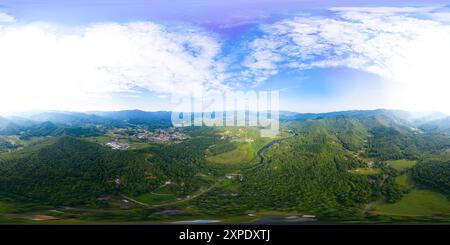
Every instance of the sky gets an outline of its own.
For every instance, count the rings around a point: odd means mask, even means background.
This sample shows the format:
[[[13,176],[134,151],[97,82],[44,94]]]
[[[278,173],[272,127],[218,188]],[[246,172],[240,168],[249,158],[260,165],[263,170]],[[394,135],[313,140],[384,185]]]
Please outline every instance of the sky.
[[[387,108],[414,111],[439,111],[450,114],[450,1],[343,1],[245,0],[209,1],[205,0],[152,0],[80,0],[76,1],[0,0],[0,114],[36,110],[90,111],[109,110],[140,109],[148,111],[172,110],[176,105],[171,98],[179,96],[206,94],[212,91],[259,91],[280,90],[280,109],[298,112],[320,112],[359,109]]]

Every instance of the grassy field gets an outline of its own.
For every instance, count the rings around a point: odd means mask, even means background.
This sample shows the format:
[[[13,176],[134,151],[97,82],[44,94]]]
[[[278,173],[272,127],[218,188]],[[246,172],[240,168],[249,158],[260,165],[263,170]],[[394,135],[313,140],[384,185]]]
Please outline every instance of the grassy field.
[[[147,143],[130,143],[130,147],[127,149],[132,150],[136,150],[143,149],[147,148],[151,146],[151,144]]]
[[[235,149],[231,151],[207,157],[207,160],[214,163],[227,164],[232,164],[245,163],[251,161],[254,156],[253,154],[252,156],[251,145],[249,144],[239,144],[236,149]]]
[[[390,166],[395,169],[399,171],[405,170],[413,167],[416,165],[416,161],[414,160],[408,160],[403,159],[399,160],[388,160],[387,163]]]
[[[0,201],[0,214],[3,213],[7,213],[13,211],[14,211],[14,209],[11,203],[3,202],[5,201]]]
[[[215,155],[211,155],[206,158],[209,162],[221,164],[244,164],[249,162],[253,160],[256,156],[257,151],[265,145],[269,143],[273,139],[260,137],[259,129],[253,128],[224,128],[220,134],[224,137],[228,139],[236,145],[236,148],[230,151],[222,153]]]
[[[168,186],[164,186],[160,188],[151,193],[146,193],[133,198],[140,202],[150,205],[158,204],[164,202],[177,199],[176,198],[176,194],[172,192]]]
[[[444,196],[438,193],[432,191],[419,189],[413,189],[407,194],[399,201],[393,204],[383,203],[379,204],[375,206],[375,213],[384,215],[403,216],[423,216],[444,215],[450,213],[450,201]]]
[[[149,205],[160,204],[160,203],[175,199],[175,195],[171,194],[167,194],[151,193],[145,193],[147,194],[143,194],[135,198],[138,201]]]
[[[103,145],[104,145],[112,140],[111,139],[111,138],[105,135],[101,136],[91,137],[86,138],[86,140]]]
[[[381,169],[377,168],[356,168],[348,171],[355,174],[364,175],[376,175],[381,174]]]
[[[410,174],[404,174],[395,178],[395,182],[399,185],[405,188],[407,188],[409,189],[414,187],[415,186],[413,180],[411,178]]]

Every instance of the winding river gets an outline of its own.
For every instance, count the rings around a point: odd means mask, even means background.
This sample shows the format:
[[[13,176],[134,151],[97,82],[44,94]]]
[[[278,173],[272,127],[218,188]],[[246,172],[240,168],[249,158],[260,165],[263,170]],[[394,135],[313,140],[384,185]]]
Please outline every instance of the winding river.
[[[275,144],[279,144],[282,141],[289,138],[288,136],[287,138],[283,138],[275,140],[272,141],[260,149],[258,150],[257,155],[258,156],[260,160],[259,159],[259,164],[256,166],[260,166],[264,164],[264,156],[263,158],[262,154]],[[289,131],[289,133],[293,136],[291,137],[296,137],[297,135],[298,134],[292,131]]]
[[[272,146],[275,144],[279,144],[282,140],[283,139],[277,139],[279,140],[274,140],[270,142],[270,143],[266,145],[262,148],[258,150],[257,155],[258,156],[260,160],[259,159],[259,164],[257,165],[261,165],[264,164],[264,157],[261,155],[266,151]]]

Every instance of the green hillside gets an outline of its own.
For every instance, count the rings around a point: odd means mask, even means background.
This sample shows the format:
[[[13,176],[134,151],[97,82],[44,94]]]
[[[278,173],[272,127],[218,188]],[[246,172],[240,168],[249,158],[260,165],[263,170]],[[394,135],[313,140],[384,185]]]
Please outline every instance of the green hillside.
[[[61,137],[63,138],[52,139],[43,147],[35,147],[23,152],[16,158],[10,158],[1,162],[0,175],[0,193],[12,194],[36,201],[47,203],[64,205],[85,204],[94,203],[99,195],[113,193],[121,190],[132,191],[151,187],[153,183],[146,180],[144,176],[147,170],[137,157],[126,152],[115,152],[95,144],[71,137]],[[121,181],[121,185],[115,184],[116,179]]]

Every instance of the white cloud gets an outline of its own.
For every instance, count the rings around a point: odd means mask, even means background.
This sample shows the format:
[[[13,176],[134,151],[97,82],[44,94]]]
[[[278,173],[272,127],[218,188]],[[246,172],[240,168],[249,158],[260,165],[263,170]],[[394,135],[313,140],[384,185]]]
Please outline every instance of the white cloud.
[[[138,87],[159,93],[176,94],[186,94],[225,87],[222,80],[222,64],[216,60],[221,48],[220,43],[212,37],[188,28],[171,30],[163,26],[148,22],[136,22],[125,24],[111,23],[97,24],[70,30],[62,29],[48,24],[38,23],[16,26],[0,26],[0,108],[11,110],[46,109],[75,109],[78,104],[89,97],[102,96],[115,92],[131,91]]]
[[[436,14],[435,8],[334,8],[329,16],[301,16],[262,26],[263,35],[250,43],[251,54],[244,63],[254,75],[267,74],[276,74],[280,69],[289,68],[305,69],[331,67],[347,67],[374,73],[392,81],[392,89],[398,89],[397,98],[393,98],[392,105],[398,107],[421,110],[426,109],[449,111],[450,100],[447,95],[450,90],[450,70],[448,66],[450,62],[450,26],[432,18],[432,14]],[[440,19],[446,14],[440,13]]]
[[[360,12],[367,13],[385,15],[389,15],[401,13],[418,13],[429,12],[434,10],[438,10],[440,7],[436,6],[431,6],[433,7],[336,7],[328,9],[331,11],[342,12],[355,12],[362,13]]]
[[[5,13],[0,12],[0,23],[8,23],[15,22],[15,18],[12,16]]]
[[[250,43],[249,48],[254,51],[244,60],[244,64],[245,69],[242,75],[247,78],[248,77],[253,78],[254,85],[257,85],[265,80],[270,77],[278,73],[278,68],[276,63],[283,60],[282,54],[277,53],[272,51],[279,48],[280,43],[275,40],[265,39],[257,39]]]
[[[210,35],[191,28],[171,28],[150,22],[116,23],[104,23],[68,29],[43,23],[17,24],[12,16],[0,13],[0,111],[42,109],[85,110],[80,105],[92,98],[96,98],[118,92],[132,92],[137,88],[144,88],[157,93],[183,95],[240,85],[243,81],[251,79],[255,86],[284,69],[308,69],[318,67],[333,67],[342,66],[373,73],[393,81],[392,88],[398,90],[393,106],[409,106],[415,109],[449,110],[450,98],[447,94],[450,89],[450,26],[444,21],[450,19],[448,10],[442,11],[438,8],[333,8],[328,16],[300,16],[261,26],[262,34],[249,42],[247,56],[243,56],[241,47],[227,54],[219,41]],[[230,69],[226,55],[243,59],[242,67],[234,63]]]
[[[450,12],[448,11],[446,12],[441,12],[431,13],[430,12],[429,17],[435,20],[440,21],[446,23],[450,23]]]

